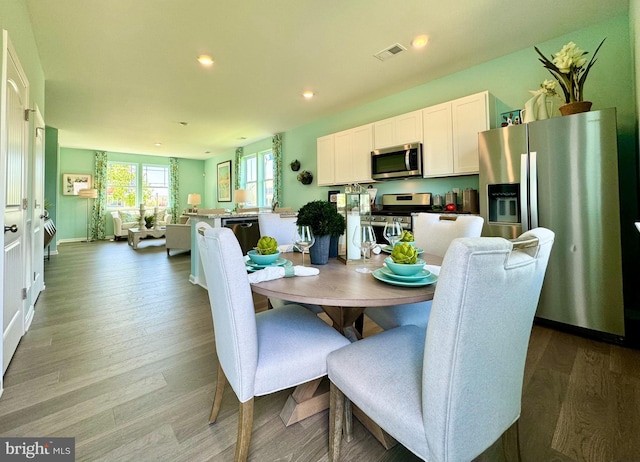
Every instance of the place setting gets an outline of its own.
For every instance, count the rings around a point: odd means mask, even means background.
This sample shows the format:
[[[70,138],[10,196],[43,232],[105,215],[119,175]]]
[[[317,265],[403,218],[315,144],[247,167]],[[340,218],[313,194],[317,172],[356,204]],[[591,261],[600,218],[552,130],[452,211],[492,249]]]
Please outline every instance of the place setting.
[[[419,287],[432,284],[437,281],[439,270],[439,266],[427,265],[423,259],[418,258],[418,251],[414,246],[407,242],[395,243],[391,255],[385,258],[384,266],[373,271],[372,273],[373,277],[381,281],[392,285],[406,287]]]
[[[406,242],[415,247],[413,232],[403,229],[400,223],[396,221],[385,223],[383,235],[389,244],[381,247],[382,251],[389,254],[392,252],[395,245],[400,242]],[[424,254],[424,250],[416,247],[417,254]]]

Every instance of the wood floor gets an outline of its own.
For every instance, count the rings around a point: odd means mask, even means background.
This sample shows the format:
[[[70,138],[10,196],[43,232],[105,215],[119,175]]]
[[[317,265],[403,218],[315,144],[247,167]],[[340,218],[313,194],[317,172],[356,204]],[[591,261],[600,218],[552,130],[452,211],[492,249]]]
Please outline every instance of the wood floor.
[[[136,252],[124,242],[75,243],[58,245],[59,254],[44,264],[46,288],[38,300],[34,322],[19,346],[5,377],[5,390],[0,402],[0,436],[68,436],[76,438],[76,461],[233,461],[238,403],[232,391],[227,387],[218,422],[213,426],[206,425],[212,402],[217,366],[207,291],[188,282],[190,256],[185,253],[167,257],[162,240],[144,240]],[[640,461],[640,352],[578,337],[536,326],[532,335],[525,374],[520,440],[524,462],[556,461]],[[289,390],[256,399],[255,420],[249,459],[253,461],[327,461],[328,417],[327,411],[286,428],[278,417]],[[343,443],[342,461],[409,461],[418,460],[400,445],[386,452],[356,421],[353,443]],[[477,460],[504,461],[499,443]],[[366,320],[365,333],[375,333],[375,325]],[[257,304],[261,310],[266,306],[262,298]]]

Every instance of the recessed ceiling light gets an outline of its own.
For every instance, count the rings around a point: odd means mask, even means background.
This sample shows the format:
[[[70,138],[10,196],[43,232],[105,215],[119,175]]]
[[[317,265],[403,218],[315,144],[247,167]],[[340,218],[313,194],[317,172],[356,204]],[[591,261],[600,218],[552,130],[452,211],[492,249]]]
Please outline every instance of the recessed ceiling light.
[[[428,44],[429,39],[427,35],[421,35],[414,38],[411,43],[412,47],[417,49],[422,48]]]
[[[199,61],[201,65],[206,66],[211,66],[214,62],[213,58],[211,56],[207,55],[200,55],[197,57],[198,63]]]
[[[313,98],[315,94],[314,93],[313,91],[304,91],[302,95],[305,99],[309,99]]]
[[[154,146],[159,147],[163,146],[162,145],[162,144],[163,143],[158,142],[154,143]]]

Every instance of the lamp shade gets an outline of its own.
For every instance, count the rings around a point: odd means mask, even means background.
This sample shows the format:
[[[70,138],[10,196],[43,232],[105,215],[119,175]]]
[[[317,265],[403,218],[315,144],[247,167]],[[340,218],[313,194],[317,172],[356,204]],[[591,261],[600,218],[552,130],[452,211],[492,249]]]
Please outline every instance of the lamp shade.
[[[88,198],[95,199],[98,197],[98,193],[97,189],[91,188],[92,189],[86,188],[82,189],[78,192],[78,196],[84,198]]]
[[[241,203],[245,203],[250,201],[251,197],[250,192],[247,190],[243,189],[239,189],[234,191],[234,194],[235,202]]]
[[[197,205],[201,204],[201,198],[200,194],[188,194],[188,198],[187,203],[190,205]]]

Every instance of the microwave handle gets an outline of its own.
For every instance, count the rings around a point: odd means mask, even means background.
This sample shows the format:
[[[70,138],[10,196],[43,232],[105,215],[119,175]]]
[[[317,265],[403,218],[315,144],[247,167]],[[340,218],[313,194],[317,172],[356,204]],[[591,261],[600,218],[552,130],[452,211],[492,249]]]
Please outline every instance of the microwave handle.
[[[410,149],[407,149],[405,153],[405,163],[406,171],[410,171],[411,170],[410,159]]]

